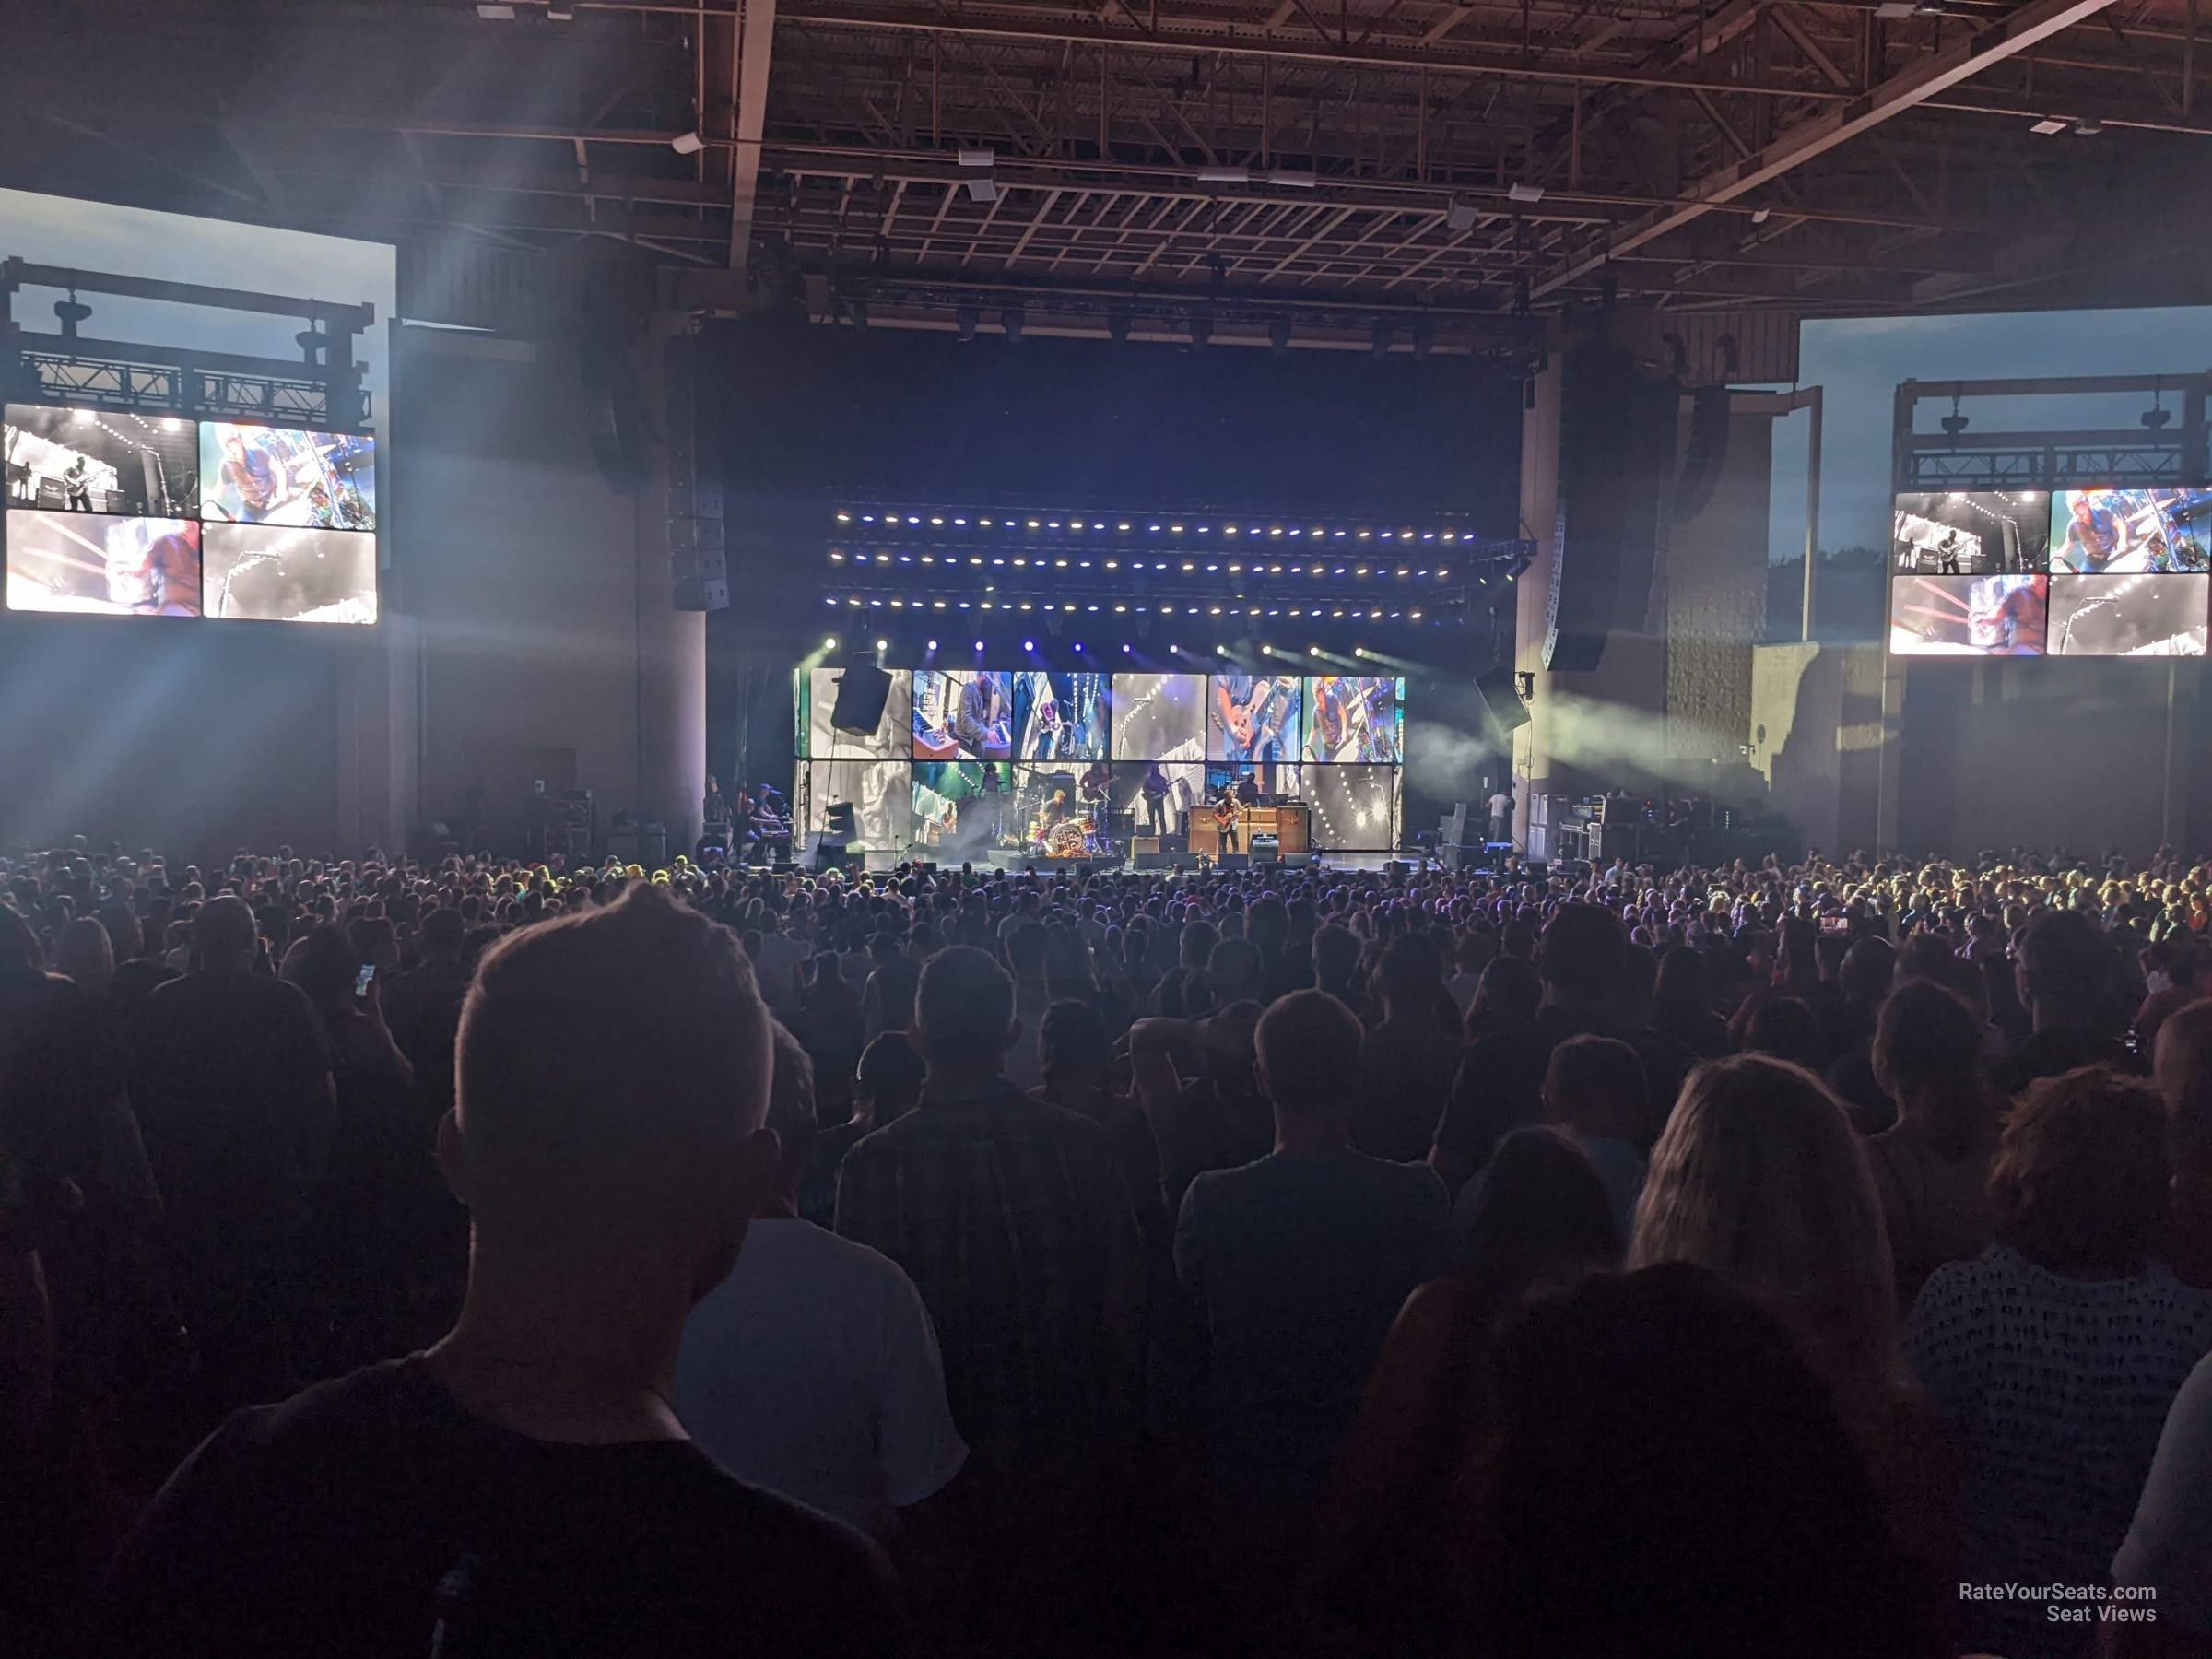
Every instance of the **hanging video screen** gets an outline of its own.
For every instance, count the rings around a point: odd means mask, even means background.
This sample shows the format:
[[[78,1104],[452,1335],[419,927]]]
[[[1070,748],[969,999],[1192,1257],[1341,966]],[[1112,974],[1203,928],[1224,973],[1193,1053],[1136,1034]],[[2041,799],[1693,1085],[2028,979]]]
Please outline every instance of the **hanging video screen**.
[[[1009,762],[970,761],[915,762],[911,769],[912,839],[915,843],[956,863],[979,858],[1002,841],[1005,824],[1011,816],[1016,771]]]
[[[1295,761],[1300,750],[1303,683],[1299,676],[1280,675],[1219,674],[1211,677],[1207,704],[1206,759],[1234,763],[1266,760],[1272,762]]]
[[[1307,759],[1329,763],[1399,764],[1403,758],[1403,682],[1402,678],[1331,676],[1309,677],[1306,682]]]
[[[1313,847],[1322,852],[1380,852],[1396,848],[1401,770],[1388,765],[1352,765],[1309,766],[1304,773],[1311,811]]]
[[[908,756],[912,679],[905,672],[892,672],[881,716],[871,733],[839,730],[833,724],[840,685],[846,668],[817,665],[810,670],[794,670],[795,740],[799,756],[824,759],[902,759]]]
[[[1011,760],[1014,742],[1013,675],[1006,672],[919,670],[912,675],[911,725],[913,759],[921,760]]]
[[[194,422],[182,418],[9,404],[0,429],[0,456],[5,462],[6,499],[8,507],[170,519],[198,517],[198,458]]]
[[[806,788],[801,834],[829,833],[831,809],[843,803],[853,810],[853,840],[848,843],[872,853],[902,855],[911,841],[912,804],[909,792],[910,764],[902,760],[819,759],[801,763]]]
[[[212,619],[239,619],[367,626],[378,620],[375,538],[339,532],[219,524],[206,524],[206,616]]]
[[[1121,674],[1114,677],[1112,749],[1114,759],[1193,762],[1204,760],[1207,680],[1206,676],[1179,674]]]
[[[2206,653],[2208,606],[2212,606],[2212,575],[2142,574],[2053,575],[2050,579],[2049,655],[2056,656],[2204,656]]]
[[[210,521],[352,531],[376,529],[373,437],[283,427],[208,421],[200,426],[201,515]]]
[[[2046,636],[2049,577],[2038,574],[1987,576],[1896,576],[1891,582],[1889,636],[1891,653],[1901,655],[1943,656],[2041,655]]]
[[[2205,573],[2212,571],[2212,491],[2168,488],[2086,488],[2054,491],[2051,498],[2049,545],[2051,571],[2088,575]]]
[[[1109,786],[1111,812],[1130,827],[1130,833],[1140,836],[1162,836],[1183,832],[1188,812],[1205,799],[1206,768],[1194,762],[1114,761]]]
[[[1904,493],[1894,500],[1891,570],[1901,574],[1975,576],[2037,572],[2046,569],[2051,530],[2051,498],[2047,492],[1983,492]]]
[[[189,520],[16,510],[6,515],[6,606],[13,611],[198,618],[202,613],[201,525]]]
[[[1024,671],[1012,674],[1010,691],[1014,759],[1018,761],[1039,763],[1104,759],[1110,736],[1111,677],[1105,674]]]

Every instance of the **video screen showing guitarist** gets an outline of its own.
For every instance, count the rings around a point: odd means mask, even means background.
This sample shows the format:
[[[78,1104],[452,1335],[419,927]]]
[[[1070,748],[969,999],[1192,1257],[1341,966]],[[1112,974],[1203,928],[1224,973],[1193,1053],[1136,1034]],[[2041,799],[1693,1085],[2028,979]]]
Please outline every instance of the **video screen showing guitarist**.
[[[1273,763],[1298,750],[1300,734],[1300,682],[1296,677],[1230,674],[1213,677],[1208,726],[1208,759],[1237,764]]]

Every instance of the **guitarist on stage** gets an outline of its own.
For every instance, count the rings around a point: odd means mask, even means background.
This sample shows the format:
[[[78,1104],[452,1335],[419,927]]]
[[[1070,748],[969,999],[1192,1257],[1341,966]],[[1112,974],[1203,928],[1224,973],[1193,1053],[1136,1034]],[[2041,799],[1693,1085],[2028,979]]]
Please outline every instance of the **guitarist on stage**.
[[[1221,851],[1225,853],[1241,852],[1243,806],[1238,798],[1234,782],[1224,783],[1221,794],[1213,809],[1220,837]]]

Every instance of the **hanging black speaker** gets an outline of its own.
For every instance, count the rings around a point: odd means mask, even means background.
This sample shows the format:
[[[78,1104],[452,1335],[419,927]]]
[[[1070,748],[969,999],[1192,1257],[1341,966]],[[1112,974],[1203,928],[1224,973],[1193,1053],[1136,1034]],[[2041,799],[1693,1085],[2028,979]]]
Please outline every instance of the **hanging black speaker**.
[[[1507,667],[1497,667],[1477,677],[1476,688],[1482,699],[1487,716],[1497,735],[1501,737],[1526,724],[1530,718],[1527,708],[1518,694],[1515,671]]]
[[[841,671],[830,723],[836,731],[862,736],[874,736],[882,721],[891,686],[891,676],[884,670],[869,665],[853,665]]]

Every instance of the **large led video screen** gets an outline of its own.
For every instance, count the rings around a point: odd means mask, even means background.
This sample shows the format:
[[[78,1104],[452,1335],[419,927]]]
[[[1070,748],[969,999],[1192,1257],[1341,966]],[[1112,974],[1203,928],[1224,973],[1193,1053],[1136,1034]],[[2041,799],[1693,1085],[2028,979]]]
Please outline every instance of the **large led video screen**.
[[[2171,488],[2086,488],[2054,491],[2051,498],[2049,548],[2051,571],[2088,575],[2145,573],[2166,574],[2212,572],[2212,491]]]
[[[1025,671],[1012,675],[1010,692],[1014,759],[1026,762],[1059,762],[1104,759],[1108,752],[1112,677],[1106,674]]]
[[[1236,763],[1295,761],[1300,747],[1303,684],[1300,677],[1288,675],[1224,674],[1211,677],[1206,725],[1206,759]]]
[[[1182,832],[1186,815],[1205,799],[1206,768],[1194,762],[1117,761],[1112,764],[1109,789],[1112,812],[1126,817],[1137,836],[1169,835]]]
[[[1013,674],[1007,672],[920,670],[913,673],[911,719],[912,757],[918,760],[1011,760],[1014,746]]]
[[[2050,579],[2050,615],[2047,654],[2054,656],[2204,656],[2206,652],[2208,607],[2212,607],[2212,574],[2053,574]]]
[[[201,525],[189,520],[16,509],[6,515],[6,606],[13,611],[198,618],[202,614]]]
[[[209,521],[369,532],[376,527],[373,437],[283,427],[208,421],[200,428],[201,516]]]
[[[5,460],[6,502],[10,507],[171,519],[198,517],[198,456],[193,421],[182,418],[10,404],[0,425],[0,460]]]
[[[1305,700],[1307,730],[1306,759],[1324,763],[1396,765],[1403,759],[1402,710],[1404,681],[1394,677],[1324,676],[1306,679]]]
[[[809,670],[794,670],[795,735],[797,752],[802,758],[901,759],[909,756],[912,679],[906,672],[892,673],[881,719],[873,733],[864,735],[838,730],[832,724],[840,682],[846,670],[841,667],[817,665]]]
[[[912,805],[910,796],[911,764],[902,760],[819,759],[800,763],[805,797],[801,812],[801,834],[825,833],[832,807],[846,803],[853,808],[855,839],[851,844],[871,853],[902,856],[912,839]]]
[[[2015,656],[2041,654],[2045,645],[2050,578],[2041,574],[2004,574],[1988,576],[1898,575],[1892,579],[1890,593],[1889,648],[1894,654],[1930,656]]]
[[[911,807],[913,842],[957,863],[981,857],[992,847],[1001,843],[1011,815],[1016,771],[1010,761],[918,761],[911,767]]]
[[[1374,763],[1310,767],[1305,773],[1312,815],[1312,835],[1314,847],[1321,852],[1381,852],[1396,848],[1401,769]]]
[[[208,618],[358,625],[374,624],[378,618],[375,538],[335,531],[211,523],[205,525],[206,549],[205,614]]]
[[[1117,760],[1201,761],[1205,759],[1205,734],[1208,688],[1206,676],[1182,674],[1122,674],[1114,676],[1112,752]]]
[[[1891,567],[1897,573],[1960,576],[2028,573],[2045,570],[2051,532],[2051,499],[2047,491],[2006,492],[1985,491],[1907,494],[1896,497],[1893,516]]]

